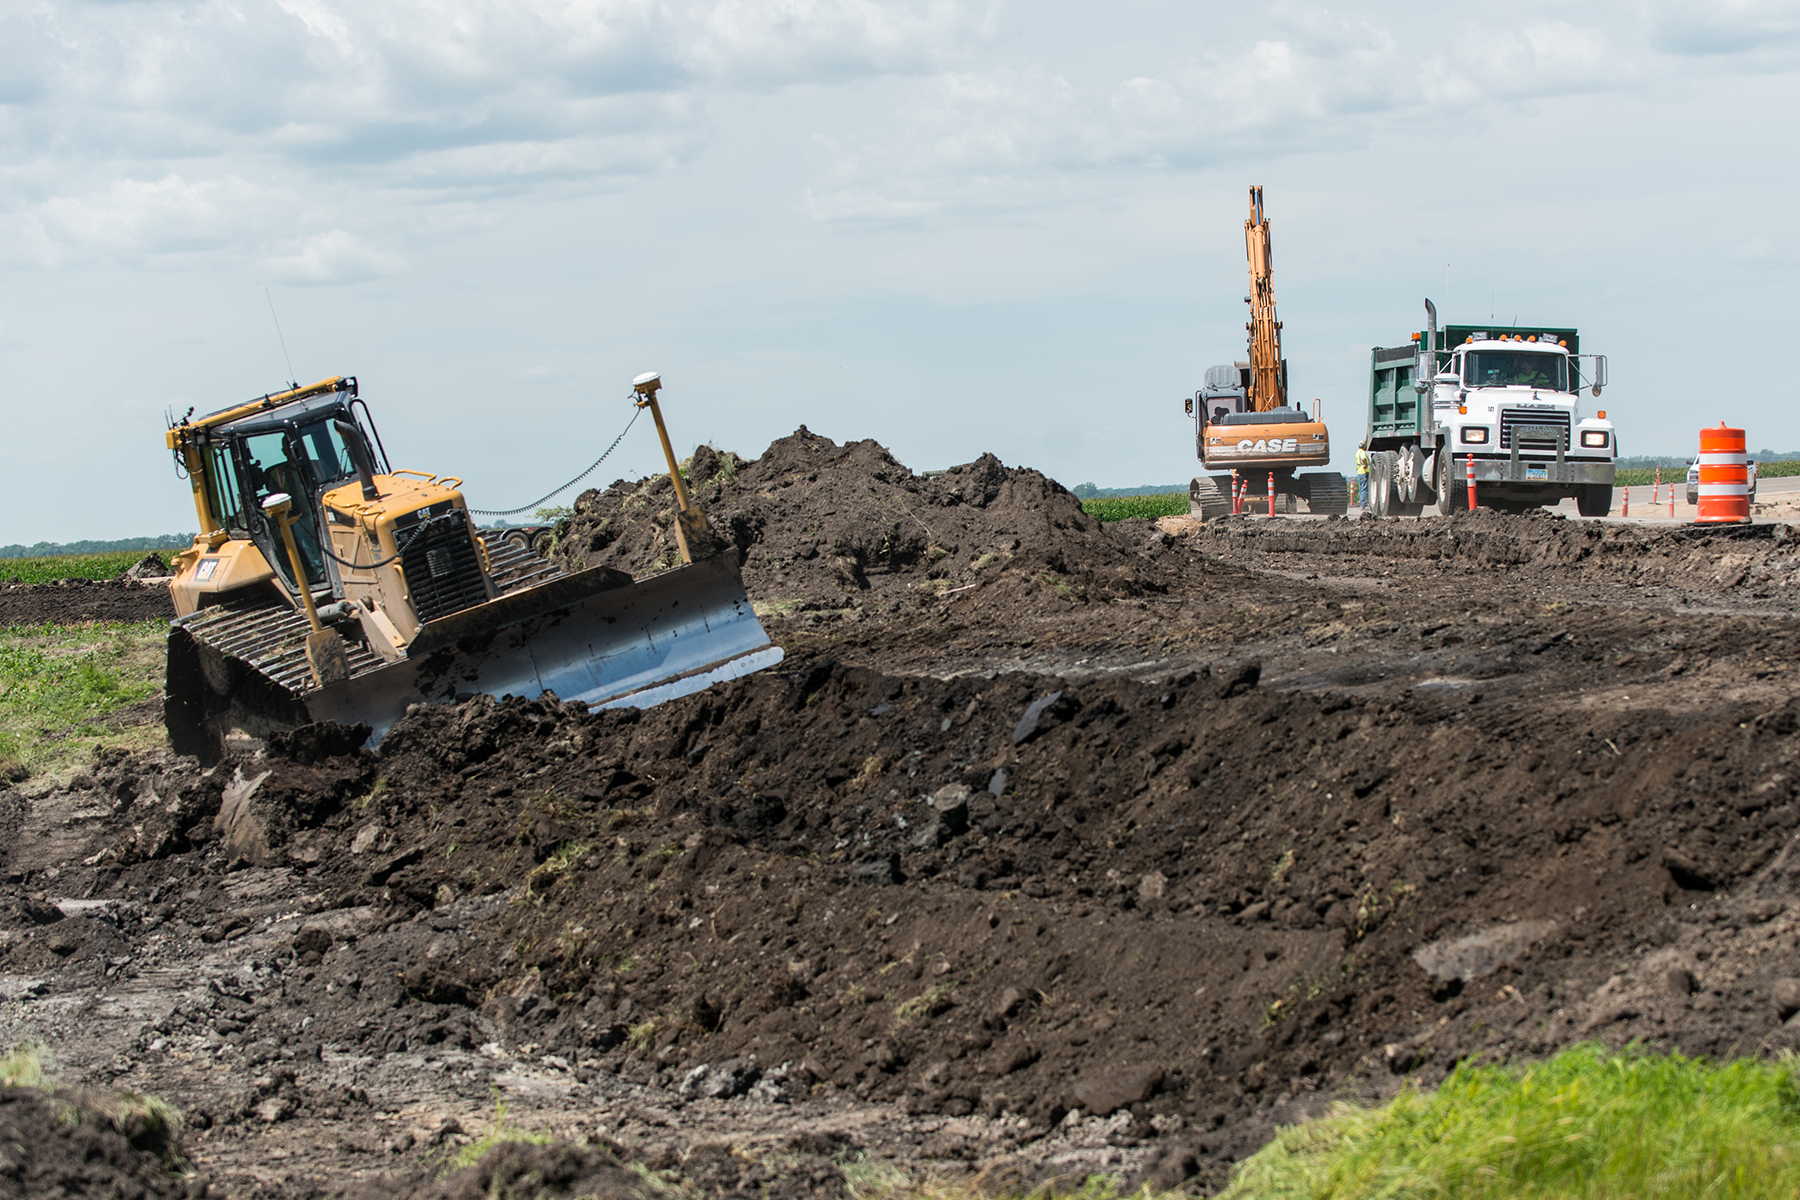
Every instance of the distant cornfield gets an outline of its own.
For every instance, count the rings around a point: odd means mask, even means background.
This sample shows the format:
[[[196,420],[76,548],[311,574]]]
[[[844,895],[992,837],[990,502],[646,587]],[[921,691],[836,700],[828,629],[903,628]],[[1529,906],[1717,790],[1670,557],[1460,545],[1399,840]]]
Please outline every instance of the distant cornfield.
[[[1107,522],[1136,518],[1154,518],[1177,515],[1188,515],[1190,511],[1189,497],[1183,493],[1114,497],[1103,497],[1084,500],[1082,506],[1085,512]]]
[[[1631,468],[1616,470],[1615,486],[1624,487],[1652,486],[1656,471],[1652,468]],[[1773,478],[1800,475],[1800,461],[1783,461],[1758,463],[1758,478]],[[1661,469],[1661,482],[1685,484],[1686,469],[1679,467],[1665,467]]]

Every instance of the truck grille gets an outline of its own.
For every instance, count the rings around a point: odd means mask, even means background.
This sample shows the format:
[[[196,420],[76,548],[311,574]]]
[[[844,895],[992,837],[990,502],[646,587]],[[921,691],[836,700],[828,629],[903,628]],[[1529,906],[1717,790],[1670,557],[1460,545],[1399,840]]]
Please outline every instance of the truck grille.
[[[1503,409],[1501,413],[1500,449],[1511,451],[1516,437],[1519,450],[1555,453],[1560,443],[1566,449],[1570,443],[1570,420],[1568,412],[1526,409]]]
[[[423,623],[486,602],[487,594],[480,563],[465,524],[461,521],[437,521],[420,533],[403,550],[401,564],[418,618]]]

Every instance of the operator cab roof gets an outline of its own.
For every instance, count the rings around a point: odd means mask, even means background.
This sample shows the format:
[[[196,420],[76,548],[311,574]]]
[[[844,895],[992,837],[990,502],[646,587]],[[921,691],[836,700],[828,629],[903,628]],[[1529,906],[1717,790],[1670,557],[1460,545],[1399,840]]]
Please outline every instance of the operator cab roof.
[[[1217,419],[1212,423],[1224,425],[1246,425],[1296,423],[1305,423],[1313,419],[1305,410],[1291,407],[1280,407],[1258,412],[1227,413]]]
[[[239,436],[275,430],[291,423],[304,423],[346,408],[345,393],[332,393],[245,416],[215,429],[214,435]]]

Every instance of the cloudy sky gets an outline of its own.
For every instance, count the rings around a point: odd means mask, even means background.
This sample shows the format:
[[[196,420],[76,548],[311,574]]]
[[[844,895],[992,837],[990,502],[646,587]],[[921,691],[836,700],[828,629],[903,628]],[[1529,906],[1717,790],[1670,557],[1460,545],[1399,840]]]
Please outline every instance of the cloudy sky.
[[[1339,8],[1117,0],[1108,5],[988,0],[113,0],[0,0],[0,356],[9,430],[0,447],[0,544],[192,529],[192,505],[161,444],[165,412],[214,409],[298,380],[357,374],[396,464],[463,476],[477,508],[523,504],[588,465],[625,424],[630,377],[656,368],[680,448],[706,441],[750,456],[801,424],[839,440],[875,437],[915,470],[948,466],[989,450],[1073,484],[1172,483],[1193,474],[1191,426],[1179,407],[1211,364],[1242,356],[1245,187],[1265,185],[1294,391],[1319,398],[1344,452],[1361,432],[1368,347],[1406,339],[1430,295],[1447,320],[1574,324],[1611,365],[1608,407],[1627,453],[1684,453],[1704,422],[1744,423],[1753,448],[1800,449],[1791,355],[1800,308],[1795,218],[1800,3],[1790,0],[1469,6],[1394,2]],[[640,425],[599,473],[600,482],[656,469],[654,438]]]

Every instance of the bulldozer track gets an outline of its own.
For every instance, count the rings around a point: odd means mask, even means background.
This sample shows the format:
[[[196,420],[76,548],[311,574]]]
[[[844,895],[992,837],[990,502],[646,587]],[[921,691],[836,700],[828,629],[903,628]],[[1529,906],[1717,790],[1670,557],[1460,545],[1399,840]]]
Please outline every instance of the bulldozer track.
[[[298,696],[317,689],[304,647],[311,627],[303,611],[292,609],[271,597],[234,601],[204,610],[187,620],[183,626],[196,639],[248,665],[276,685]],[[510,540],[483,538],[492,575],[502,595],[535,587],[568,573],[561,566],[538,556],[529,547]],[[345,640],[352,680],[383,667],[383,660],[363,642],[353,638]]]

